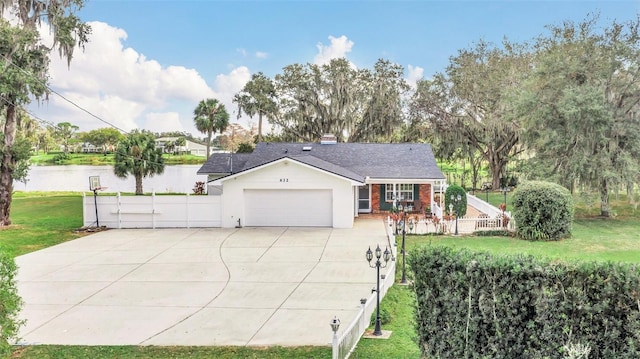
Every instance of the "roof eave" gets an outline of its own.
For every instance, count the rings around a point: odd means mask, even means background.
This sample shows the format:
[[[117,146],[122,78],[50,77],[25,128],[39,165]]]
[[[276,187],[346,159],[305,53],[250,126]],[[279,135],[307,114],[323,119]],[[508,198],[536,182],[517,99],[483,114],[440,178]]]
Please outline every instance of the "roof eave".
[[[367,177],[364,183],[371,184],[375,184],[398,183],[405,183],[422,184],[422,183],[426,184],[430,183],[446,181],[446,177],[438,178],[377,178]]]

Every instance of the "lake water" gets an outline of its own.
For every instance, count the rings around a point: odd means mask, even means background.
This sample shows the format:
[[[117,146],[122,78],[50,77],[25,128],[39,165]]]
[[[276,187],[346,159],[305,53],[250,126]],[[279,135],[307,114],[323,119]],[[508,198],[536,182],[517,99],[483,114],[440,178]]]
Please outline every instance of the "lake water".
[[[22,182],[14,182],[14,190],[19,191],[89,191],[89,176],[100,176],[100,186],[108,187],[107,192],[135,192],[135,178],[131,175],[124,179],[116,177],[113,172],[113,166],[67,165],[69,166],[32,166],[29,171],[28,180],[26,184]],[[163,174],[150,177],[143,178],[143,189],[146,194],[154,191],[158,193],[174,192],[183,193],[191,193],[197,181],[206,181],[207,176],[196,174],[201,165],[174,165],[166,166]]]

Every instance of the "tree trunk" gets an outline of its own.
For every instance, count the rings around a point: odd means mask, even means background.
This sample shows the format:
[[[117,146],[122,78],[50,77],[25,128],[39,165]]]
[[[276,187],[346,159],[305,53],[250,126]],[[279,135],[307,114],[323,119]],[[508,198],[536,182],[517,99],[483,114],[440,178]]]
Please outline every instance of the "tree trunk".
[[[136,189],[136,195],[143,195],[142,179],[142,175],[141,174],[137,174],[135,175]]]
[[[210,130],[208,130],[207,133],[207,137],[206,152],[207,150],[206,159],[208,160],[210,156],[210,148],[212,135],[212,131]]]
[[[13,187],[13,176],[15,161],[12,155],[12,149],[14,142],[14,138],[16,131],[16,106],[11,104],[14,102],[10,98],[7,105],[4,133],[4,150],[2,154],[2,162],[0,165],[0,227],[11,225],[10,215]]]
[[[610,217],[609,195],[608,188],[607,180],[603,179],[601,183],[600,193],[601,205],[601,216],[604,217]]]
[[[500,178],[503,166],[500,161],[498,161],[494,159],[489,159],[489,164],[492,174],[492,188],[493,190],[497,190],[501,189],[500,184]]]
[[[262,141],[262,112],[260,111],[258,111],[258,143]]]

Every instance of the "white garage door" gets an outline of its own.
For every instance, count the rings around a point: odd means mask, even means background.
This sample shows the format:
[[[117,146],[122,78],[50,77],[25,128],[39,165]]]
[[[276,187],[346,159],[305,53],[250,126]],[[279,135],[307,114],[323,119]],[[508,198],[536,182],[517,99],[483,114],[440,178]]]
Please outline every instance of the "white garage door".
[[[244,222],[246,226],[298,226],[331,227],[333,214],[332,207],[332,190],[244,190],[245,217]]]

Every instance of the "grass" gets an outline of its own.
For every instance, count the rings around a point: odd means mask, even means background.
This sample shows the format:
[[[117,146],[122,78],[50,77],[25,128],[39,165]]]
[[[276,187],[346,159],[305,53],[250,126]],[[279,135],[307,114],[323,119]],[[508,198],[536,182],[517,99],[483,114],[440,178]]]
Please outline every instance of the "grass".
[[[244,358],[249,359],[293,359],[304,358],[315,359],[331,357],[331,347],[276,347],[260,348],[238,347],[204,347],[182,346],[163,347],[151,346],[75,346],[44,345],[18,348],[10,358],[63,359],[88,358],[98,359],[103,358],[116,358],[120,359],[133,358],[205,358],[228,359]]]
[[[640,230],[640,223],[636,218],[607,220],[597,219],[578,219],[573,224],[573,237],[561,241],[547,242],[526,241],[511,237],[479,237],[463,236],[459,237],[441,236],[407,236],[406,243],[409,252],[417,247],[428,245],[442,245],[457,248],[466,248],[479,251],[485,251],[496,254],[525,254],[552,259],[602,261],[620,261],[640,263],[640,238],[638,234]]]
[[[390,317],[390,322],[382,324],[382,329],[392,331],[391,337],[387,340],[377,339],[361,339],[358,344],[354,352],[350,357],[362,359],[373,358],[420,358],[421,353],[416,341],[417,337],[413,318],[415,302],[413,291],[410,286],[393,285],[388,291],[384,298],[379,306],[389,313]],[[396,275],[397,282],[401,272],[398,267]]]
[[[68,158],[61,160],[56,158],[62,154],[57,152],[51,152],[46,154],[40,153],[31,157],[29,162],[33,165],[112,165],[115,163],[113,154],[91,153],[72,153],[68,154]],[[162,154],[166,165],[195,164],[203,164],[206,159],[205,157],[186,154],[182,155]]]
[[[576,214],[581,217],[575,221],[572,238],[556,242],[530,242],[508,237],[482,237],[406,236],[408,254],[417,247],[429,245],[440,245],[486,251],[497,254],[528,254],[553,259],[615,261],[640,263],[640,240],[637,235],[640,230],[640,217],[622,195],[618,200],[612,201],[612,206],[618,214],[617,218],[607,220],[588,218],[591,213],[597,212],[597,208],[587,208],[584,203],[577,201]],[[82,207],[80,194],[58,193],[17,193],[14,198],[12,219],[17,226],[0,231],[1,248],[15,256],[69,240],[78,237],[71,230],[82,226]],[[258,348],[236,347],[171,347],[125,346],[61,346],[48,345],[16,348],[12,358],[76,358],[80,357],[103,358],[316,358],[331,358],[330,347],[280,347]],[[421,354],[416,339],[413,316],[415,303],[411,287],[397,285],[390,288],[380,306],[389,313],[390,321],[383,324],[383,329],[393,331],[389,340],[361,339],[350,358],[420,358]],[[504,202],[504,194],[492,191],[489,195],[490,202],[496,204]],[[478,194],[484,200],[484,193]],[[507,204],[511,203],[509,193]]]
[[[13,196],[11,211],[12,226],[0,230],[0,249],[13,257],[44,248],[77,238],[82,234],[72,232],[83,225],[82,213],[82,200],[80,194],[68,193],[16,192]]]

